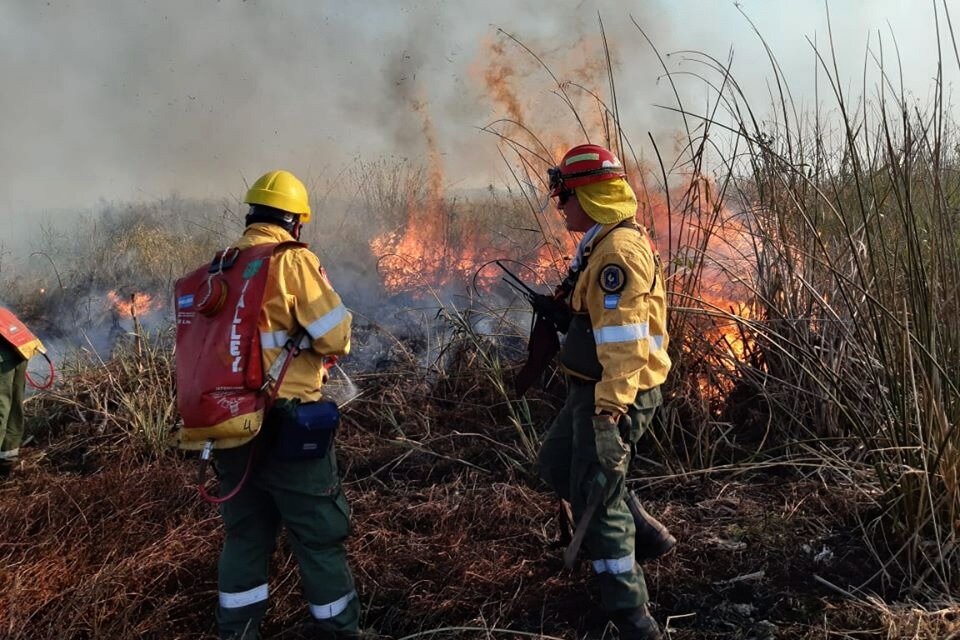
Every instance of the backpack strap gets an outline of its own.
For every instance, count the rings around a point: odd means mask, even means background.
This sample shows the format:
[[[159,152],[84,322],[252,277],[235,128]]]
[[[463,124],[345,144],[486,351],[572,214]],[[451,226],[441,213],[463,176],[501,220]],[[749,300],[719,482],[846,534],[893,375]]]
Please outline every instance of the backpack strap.
[[[582,257],[576,270],[570,269],[567,275],[558,287],[558,290],[562,292],[564,296],[570,294],[574,289],[578,281],[580,276],[586,268],[591,254],[596,247],[614,231],[621,228],[630,228],[640,233],[645,233],[637,223],[635,217],[631,217],[624,220],[601,235],[599,234],[584,248]],[[653,246],[649,234],[645,234],[647,238],[655,257],[655,260],[659,266],[658,255]],[[656,283],[656,269],[655,271],[651,293]]]

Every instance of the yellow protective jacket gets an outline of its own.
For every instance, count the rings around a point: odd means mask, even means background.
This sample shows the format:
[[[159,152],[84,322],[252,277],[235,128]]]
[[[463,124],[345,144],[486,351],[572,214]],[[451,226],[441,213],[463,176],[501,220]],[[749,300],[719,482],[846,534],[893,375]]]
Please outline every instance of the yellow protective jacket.
[[[665,283],[658,257],[646,231],[632,223],[602,225],[582,250],[587,262],[578,278],[569,301],[574,315],[560,354],[561,365],[567,373],[578,378],[597,381],[595,392],[595,409],[624,413],[640,391],[657,387],[665,381],[671,365],[667,352],[668,345]]]
[[[291,363],[281,384],[278,397],[299,399],[306,402],[320,400],[324,374],[322,356],[347,354],[350,348],[351,315],[327,279],[317,256],[304,246],[283,250],[271,258],[263,304],[258,322],[265,372],[279,355],[289,336],[304,328],[308,335],[301,344],[303,350]],[[255,223],[249,226],[235,246],[242,250],[256,245],[293,241],[293,237],[277,224]]]

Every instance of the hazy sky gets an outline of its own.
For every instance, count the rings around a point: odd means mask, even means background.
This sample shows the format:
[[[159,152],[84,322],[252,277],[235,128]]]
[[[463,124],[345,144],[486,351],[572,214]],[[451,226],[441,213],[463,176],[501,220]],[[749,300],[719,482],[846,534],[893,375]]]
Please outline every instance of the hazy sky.
[[[671,101],[651,51],[630,19],[635,18],[663,52],[697,48],[722,58],[734,47],[734,74],[762,100],[769,69],[758,41],[733,3],[720,0],[651,0],[627,2],[452,1],[194,0],[117,1],[113,0],[5,0],[0,6],[0,222],[8,239],[36,212],[87,208],[103,200],[150,199],[176,192],[188,196],[239,197],[246,181],[271,168],[287,167],[314,183],[329,179],[352,161],[392,154],[416,158],[425,157],[424,113],[430,117],[449,185],[469,185],[498,180],[503,171],[493,137],[476,128],[507,114],[504,103],[494,101],[482,79],[496,61],[516,67],[509,79],[525,111],[551,113],[558,102],[544,73],[517,47],[507,42],[500,57],[492,53],[498,26],[516,35],[559,71],[588,83],[600,60],[584,58],[584,51],[596,51],[599,10],[617,60],[617,84],[624,125],[636,142],[644,143],[648,129],[662,134],[678,127],[675,117],[653,106]],[[842,73],[859,93],[867,37],[884,36],[887,55],[892,55],[891,29],[897,37],[908,85],[924,97],[936,68],[934,2],[897,0],[833,0],[829,5]],[[813,101],[813,55],[806,36],[826,44],[826,11],[822,2],[794,0],[743,0],[739,5],[753,19],[777,55],[799,101]],[[947,79],[956,78],[957,65],[948,36],[945,42]],[[695,100],[706,95],[703,85],[689,77],[683,90]],[[675,54],[669,61],[674,69],[700,70]],[[573,127],[572,119],[551,119],[558,132]],[[960,0],[946,3],[954,20],[960,20]]]

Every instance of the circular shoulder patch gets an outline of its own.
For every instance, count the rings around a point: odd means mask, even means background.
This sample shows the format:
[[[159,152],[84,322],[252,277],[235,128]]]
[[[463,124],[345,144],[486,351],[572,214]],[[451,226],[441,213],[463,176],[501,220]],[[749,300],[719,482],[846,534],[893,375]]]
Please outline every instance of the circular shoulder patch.
[[[624,270],[621,266],[614,264],[608,264],[601,269],[600,276],[600,285],[603,290],[608,293],[617,293],[623,290],[626,285],[627,278]]]

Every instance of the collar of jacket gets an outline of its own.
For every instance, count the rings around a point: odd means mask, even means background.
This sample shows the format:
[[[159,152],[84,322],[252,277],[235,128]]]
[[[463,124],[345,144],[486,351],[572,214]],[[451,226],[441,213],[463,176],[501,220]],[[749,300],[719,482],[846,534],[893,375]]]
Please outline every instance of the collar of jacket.
[[[281,227],[273,224],[259,222],[250,225],[246,228],[240,241],[237,246],[241,249],[260,244],[273,243],[291,242],[295,241],[291,234]]]
[[[570,272],[576,272],[580,270],[580,266],[583,260],[587,246],[590,245],[597,233],[600,232],[603,226],[598,223],[585,232],[579,243],[573,259],[569,266]],[[586,255],[590,254],[587,250]]]

